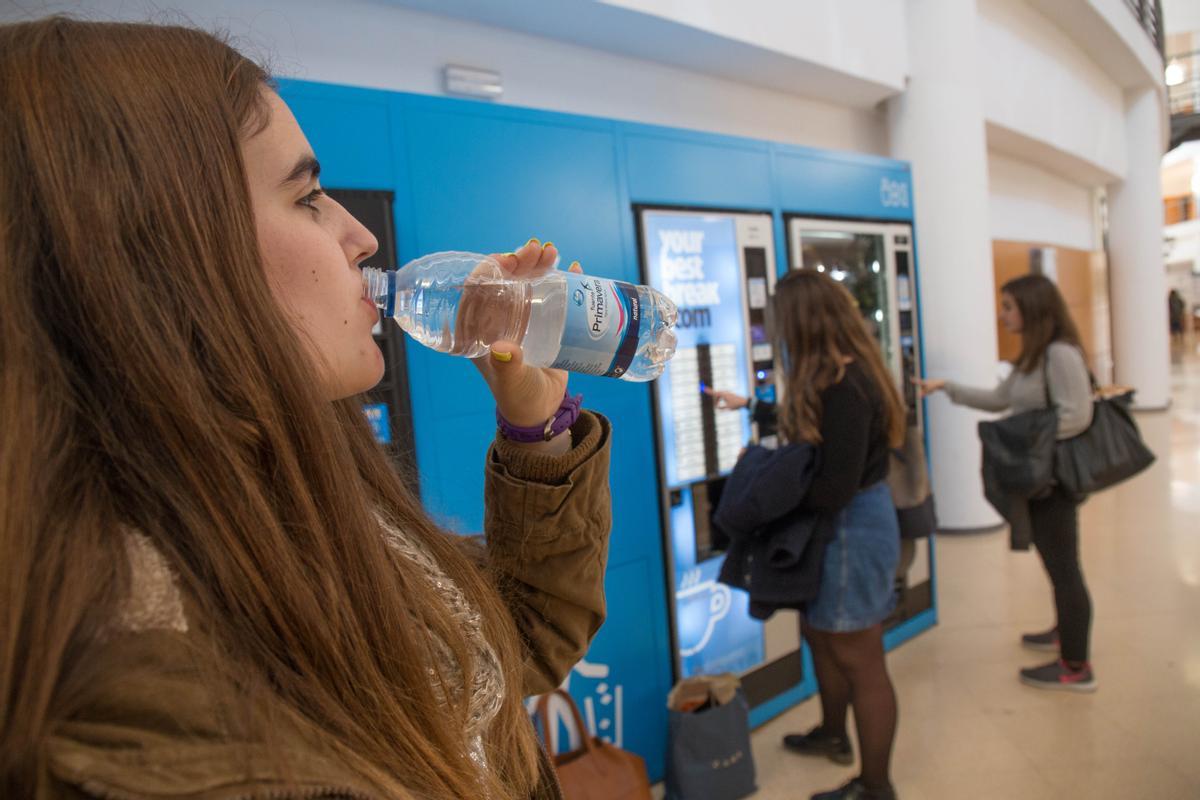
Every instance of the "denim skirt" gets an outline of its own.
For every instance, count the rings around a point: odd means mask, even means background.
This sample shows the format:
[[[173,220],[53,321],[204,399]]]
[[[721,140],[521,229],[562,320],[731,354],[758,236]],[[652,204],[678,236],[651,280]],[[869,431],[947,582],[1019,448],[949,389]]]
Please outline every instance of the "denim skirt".
[[[848,506],[836,515],[834,536],[826,548],[821,571],[821,582],[816,599],[809,603],[804,617],[813,629],[829,632],[851,632],[867,629],[887,618],[895,606],[895,575],[899,558],[900,536],[895,508],[886,482],[881,481],[857,493]]]

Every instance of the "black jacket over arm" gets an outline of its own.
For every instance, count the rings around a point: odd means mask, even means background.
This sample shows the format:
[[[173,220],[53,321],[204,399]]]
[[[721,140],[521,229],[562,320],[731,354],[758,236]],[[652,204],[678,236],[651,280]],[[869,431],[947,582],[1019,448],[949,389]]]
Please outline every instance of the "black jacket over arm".
[[[730,539],[730,546],[719,576],[721,582],[750,592],[750,615],[765,620],[778,608],[801,608],[815,596],[819,587],[823,554],[832,532],[832,515],[803,508],[803,502],[818,467],[817,449],[808,444],[789,444],[773,450],[758,446],[750,446],[730,474],[714,519],[715,527]]]

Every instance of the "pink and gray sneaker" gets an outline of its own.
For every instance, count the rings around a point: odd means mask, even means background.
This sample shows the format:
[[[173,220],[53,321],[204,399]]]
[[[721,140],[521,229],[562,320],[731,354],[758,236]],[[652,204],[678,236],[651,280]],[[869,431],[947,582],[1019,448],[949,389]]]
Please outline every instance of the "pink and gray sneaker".
[[[1071,669],[1063,659],[1044,665],[1020,670],[1020,679],[1022,683],[1036,688],[1078,692],[1094,692],[1098,686],[1091,665],[1086,663],[1079,670]]]

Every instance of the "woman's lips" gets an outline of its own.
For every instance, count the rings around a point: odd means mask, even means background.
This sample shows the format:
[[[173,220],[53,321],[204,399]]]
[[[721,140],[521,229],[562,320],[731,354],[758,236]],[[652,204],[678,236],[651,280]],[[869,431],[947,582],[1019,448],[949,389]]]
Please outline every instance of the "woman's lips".
[[[370,319],[372,328],[379,323],[381,315],[380,310],[370,299],[364,297],[361,299],[362,305],[365,310],[364,314]]]

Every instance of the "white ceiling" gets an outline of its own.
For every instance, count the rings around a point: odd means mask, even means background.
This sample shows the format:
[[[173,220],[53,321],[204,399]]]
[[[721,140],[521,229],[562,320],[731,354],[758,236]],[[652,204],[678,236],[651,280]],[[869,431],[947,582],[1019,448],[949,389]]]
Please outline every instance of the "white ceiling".
[[[420,11],[461,19],[674,66],[727,79],[856,108],[870,108],[903,90],[902,75],[891,82],[856,76],[792,54],[728,38],[665,17],[593,0],[515,0],[499,3],[482,0],[386,0],[390,3]]]

